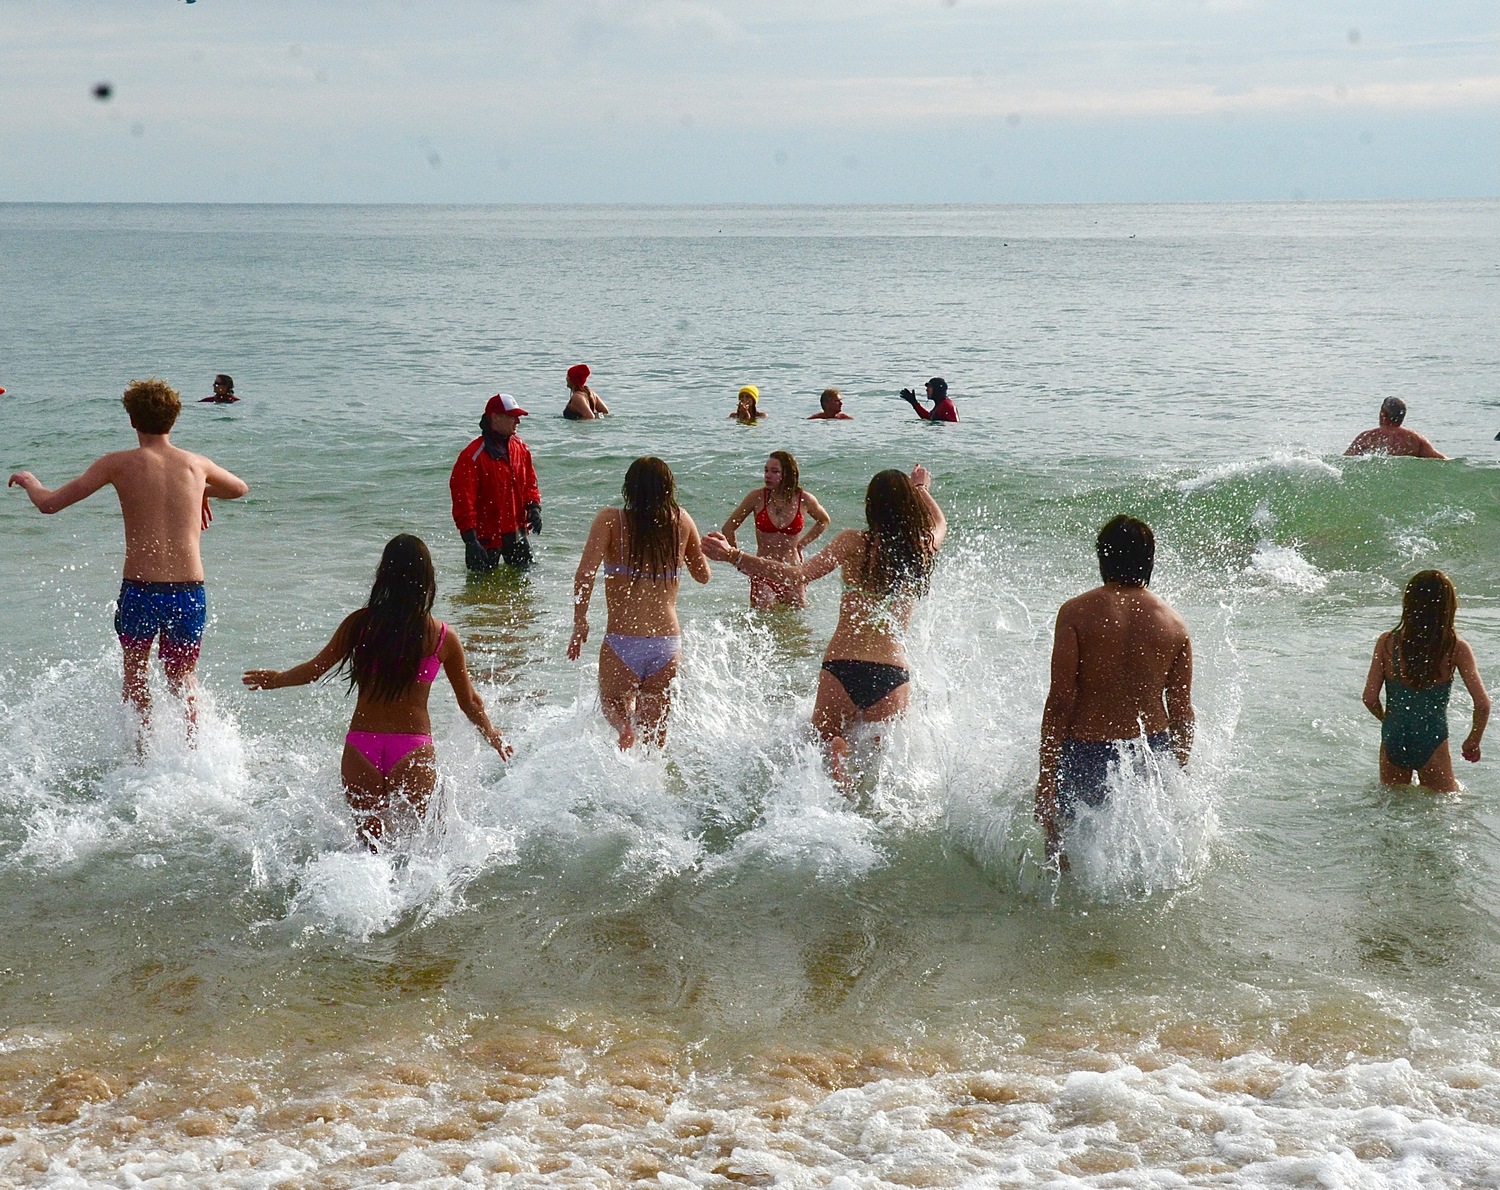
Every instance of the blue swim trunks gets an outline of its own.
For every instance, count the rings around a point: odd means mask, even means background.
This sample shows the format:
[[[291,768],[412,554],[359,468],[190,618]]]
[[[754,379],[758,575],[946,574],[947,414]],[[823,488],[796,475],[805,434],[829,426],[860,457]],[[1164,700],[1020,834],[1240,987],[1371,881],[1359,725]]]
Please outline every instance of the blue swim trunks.
[[[1058,796],[1057,807],[1060,818],[1072,819],[1079,803],[1094,807],[1102,805],[1109,793],[1111,771],[1119,772],[1126,765],[1134,773],[1145,769],[1146,753],[1163,754],[1170,752],[1170,733],[1158,732],[1145,737],[1143,750],[1140,738],[1121,740],[1088,741],[1064,737],[1057,769]]]
[[[123,646],[147,647],[160,634],[159,654],[165,664],[190,668],[198,660],[206,619],[206,595],[204,582],[140,582],[125,580],[122,584],[114,621],[115,630]]]

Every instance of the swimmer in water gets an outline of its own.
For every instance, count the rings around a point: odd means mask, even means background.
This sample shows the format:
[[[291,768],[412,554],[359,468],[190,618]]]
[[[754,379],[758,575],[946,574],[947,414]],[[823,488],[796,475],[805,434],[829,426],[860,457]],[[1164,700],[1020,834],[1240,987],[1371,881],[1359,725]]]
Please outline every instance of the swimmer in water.
[[[865,497],[866,530],[844,530],[812,558],[798,565],[744,553],[719,532],[704,538],[703,549],[711,560],[728,562],[751,579],[791,586],[805,585],[840,568],[844,586],[838,623],[826,650],[811,722],[826,746],[830,771],[836,784],[847,794],[851,792],[849,729],[857,722],[880,722],[903,714],[909,704],[910,674],[902,640],[917,599],[927,592],[935,556],[946,536],[946,517],[929,492],[931,474],[918,464],[909,476],[897,470],[880,471],[869,483]]]
[[[768,415],[758,409],[759,389],[754,385],[746,385],[739,390],[736,409],[728,416],[742,424],[753,425]]]
[[[1414,775],[1419,785],[1434,792],[1451,792],[1460,788],[1454,773],[1448,738],[1447,708],[1455,671],[1461,675],[1473,703],[1471,731],[1461,746],[1461,756],[1472,763],[1481,760],[1481,741],[1491,706],[1471,648],[1454,630],[1457,596],[1452,583],[1442,571],[1428,569],[1413,576],[1404,592],[1401,618],[1394,629],[1378,637],[1363,694],[1363,703],[1382,724],[1379,771],[1382,784],[1410,786]]]
[[[828,388],[823,391],[820,397],[820,412],[810,415],[807,420],[852,420],[851,416],[843,411],[842,397],[839,388]]]
[[[1388,397],[1381,404],[1378,427],[1360,433],[1344,452],[1346,456],[1378,454],[1436,459],[1446,459],[1427,438],[1403,425],[1407,410],[1404,401],[1396,397]]]
[[[801,487],[797,460],[787,451],[774,451],[767,459],[764,469],[764,486],[751,491],[729,516],[721,530],[723,537],[737,549],[736,530],[745,520],[752,517],[756,533],[756,556],[794,564],[802,563],[804,550],[826,530],[831,519],[819,502]],[[799,608],[806,606],[806,585],[791,585],[751,578],[750,603],[756,609],[767,610],[779,604]],[[810,517],[813,525],[804,532],[805,522]]]
[[[610,411],[602,400],[587,383],[591,371],[586,364],[576,364],[567,370],[566,381],[570,396],[561,416],[568,420],[590,420],[609,415]]]
[[[620,750],[631,749],[641,737],[658,747],[665,743],[672,685],[678,671],[682,636],[675,605],[684,569],[700,584],[709,582],[710,572],[693,518],[676,504],[674,475],[662,459],[647,456],[636,460],[627,471],[622,489],[623,509],[605,508],[595,516],[574,580],[574,629],[567,650],[568,659],[577,661],[589,636],[588,609],[598,570],[603,566],[607,609],[606,632],[599,654],[599,691],[603,714],[617,733]]]
[[[52,514],[81,501],[107,484],[115,488],[125,523],[124,573],[115,615],[115,627],[123,652],[123,697],[138,711],[140,728],[136,746],[143,747],[151,711],[148,675],[152,642],[160,637],[159,654],[171,693],[184,699],[190,740],[195,722],[196,667],[208,611],[200,539],[212,520],[208,499],[238,499],[249,492],[244,482],[209,459],[174,446],[168,437],[181,411],[181,396],[161,379],[134,380],[121,399],[138,439],[138,447],[101,456],[79,477],[52,491],[26,470],[10,475],[8,486],[21,486],[41,513]]]
[[[394,809],[420,820],[425,814],[438,775],[427,702],[440,669],[446,674],[461,709],[503,760],[512,752],[490,720],[467,671],[464,651],[456,635],[430,614],[437,588],[429,550],[419,538],[404,533],[390,540],[384,549],[367,605],[346,616],[327,645],[312,659],[285,671],[259,669],[246,672],[242,682],[255,691],[309,684],[336,668],[347,670],[349,685],[359,692],[343,750],[340,774],[359,840],[373,852],[391,828]]]
[[[234,381],[229,374],[216,374],[213,384],[212,396],[201,399],[199,403],[211,403],[222,404],[235,403],[241,400],[234,394]]]

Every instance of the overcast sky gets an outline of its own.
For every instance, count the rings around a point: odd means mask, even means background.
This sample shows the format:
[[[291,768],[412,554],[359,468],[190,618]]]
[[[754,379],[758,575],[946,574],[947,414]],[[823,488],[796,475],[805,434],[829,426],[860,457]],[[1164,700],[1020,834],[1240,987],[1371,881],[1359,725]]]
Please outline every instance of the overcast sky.
[[[599,202],[1015,202],[1495,196],[1500,189],[1500,5],[1490,0],[643,0],[0,0],[0,201]]]

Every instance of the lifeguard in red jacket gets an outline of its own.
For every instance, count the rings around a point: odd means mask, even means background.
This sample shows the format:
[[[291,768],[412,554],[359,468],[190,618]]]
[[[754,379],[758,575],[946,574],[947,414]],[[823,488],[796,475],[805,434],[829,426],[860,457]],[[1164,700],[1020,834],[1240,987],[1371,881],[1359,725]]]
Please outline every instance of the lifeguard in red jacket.
[[[526,570],[533,560],[526,534],[542,532],[540,495],[531,454],[516,432],[520,417],[529,415],[510,394],[499,393],[489,399],[480,423],[481,436],[467,445],[458,457],[450,477],[453,519],[466,547],[466,565],[470,571],[484,573],[494,570],[502,560],[516,569]]]

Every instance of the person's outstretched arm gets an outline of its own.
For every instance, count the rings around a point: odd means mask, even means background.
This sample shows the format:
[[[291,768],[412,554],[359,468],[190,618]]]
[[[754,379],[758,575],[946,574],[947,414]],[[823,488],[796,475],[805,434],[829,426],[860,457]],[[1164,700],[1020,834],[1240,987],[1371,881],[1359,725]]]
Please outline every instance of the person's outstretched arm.
[[[940,548],[945,540],[948,526],[945,515],[930,491],[931,473],[919,463],[914,465],[911,474],[913,484],[932,518],[933,527],[931,533],[934,552]]]
[[[363,615],[364,609],[360,609],[346,617],[327,644],[314,658],[284,671],[261,669],[246,671],[241,680],[253,690],[267,690],[308,684],[324,676],[350,653],[354,642],[353,633],[356,620]]]
[[[92,463],[82,475],[54,490],[48,489],[29,471],[14,472],[9,478],[7,486],[21,486],[38,510],[45,514],[55,513],[92,495],[112,479],[112,455],[106,455]]]
[[[863,534],[856,530],[844,530],[813,557],[797,565],[748,554],[734,546],[720,533],[712,533],[703,539],[703,551],[711,560],[728,562],[739,572],[748,576],[791,585],[800,585],[813,581],[830,573],[863,547]]]
[[[1461,751],[1463,758],[1471,762],[1478,762],[1481,758],[1481,741],[1491,709],[1491,702],[1477,669],[1477,664],[1471,647],[1460,638],[1455,644],[1454,663],[1473,702],[1471,731],[1462,744]]]
[[[932,413],[920,404],[915,392],[910,389],[903,389],[900,394],[901,398],[907,401],[922,420],[932,420]]]
[[[578,568],[575,573],[573,602],[574,606],[574,628],[567,650],[569,660],[577,660],[588,637],[588,609],[598,570],[605,558],[615,511],[605,508],[597,514],[585,544]]]
[[[445,636],[439,652],[441,662],[460,708],[502,759],[509,759],[513,751],[489,719],[483,701],[474,687],[467,668],[464,651],[456,633],[449,631]]]

